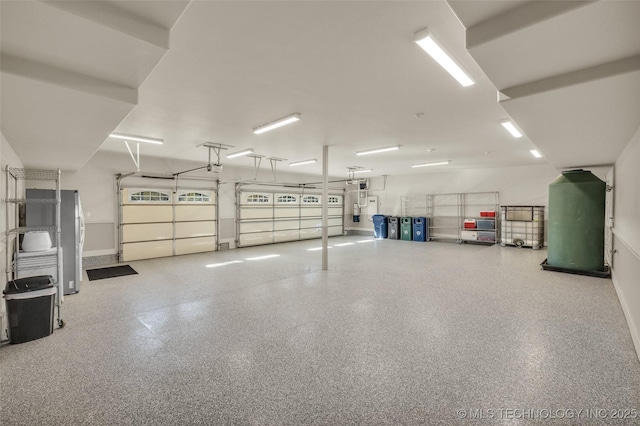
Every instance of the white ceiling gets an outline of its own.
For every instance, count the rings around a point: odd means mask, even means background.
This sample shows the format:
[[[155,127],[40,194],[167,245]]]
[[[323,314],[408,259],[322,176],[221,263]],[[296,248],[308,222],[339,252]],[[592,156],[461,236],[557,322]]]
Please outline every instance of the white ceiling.
[[[550,162],[558,168],[613,164],[640,125],[640,1],[565,2],[526,2],[515,8],[502,10],[492,16],[481,15],[483,19],[476,19],[485,10],[496,7],[493,1],[451,1],[451,6],[467,29],[466,45],[470,53],[502,95],[501,104]]]
[[[548,161],[558,167],[613,163],[640,123],[640,67],[634,57],[640,54],[640,2],[606,2],[591,4],[576,2],[474,1],[374,2],[221,2],[215,1],[165,2],[22,2],[2,1],[2,132],[28,167],[80,168],[98,149],[127,153],[122,141],[106,138],[111,131],[163,138],[163,146],[141,145],[141,154],[207,162],[207,150],[197,145],[208,141],[234,145],[228,152],[252,147],[257,154],[295,161],[322,157],[322,145],[330,145],[330,175],[346,176],[348,166],[374,168],[373,175],[422,174],[436,169],[521,166]],[[412,41],[413,33],[428,26],[477,83],[464,89]],[[301,121],[261,135],[253,135],[252,128],[294,112],[302,113]],[[527,136],[514,140],[499,124],[511,115]],[[400,144],[400,151],[357,158],[355,151]],[[451,165],[412,170],[411,163],[451,160]],[[252,158],[223,159],[223,165],[254,167]],[[321,163],[290,169],[305,173],[321,174]],[[546,158],[535,160],[528,151],[537,147]],[[289,169],[288,160],[277,167]],[[504,100],[497,102],[497,89]]]
[[[189,2],[99,2],[57,1],[49,2],[4,0],[0,2],[1,22],[1,118],[2,132],[27,167],[77,170],[97,151],[109,133],[113,131],[138,102],[138,88],[169,48],[170,29]]]

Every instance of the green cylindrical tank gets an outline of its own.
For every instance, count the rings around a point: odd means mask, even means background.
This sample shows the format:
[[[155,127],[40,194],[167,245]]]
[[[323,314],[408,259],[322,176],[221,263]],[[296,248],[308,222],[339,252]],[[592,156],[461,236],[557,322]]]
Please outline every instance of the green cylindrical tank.
[[[585,271],[604,271],[604,241],[606,184],[590,172],[581,170],[572,170],[564,172],[549,185],[548,257],[547,262],[548,266]]]

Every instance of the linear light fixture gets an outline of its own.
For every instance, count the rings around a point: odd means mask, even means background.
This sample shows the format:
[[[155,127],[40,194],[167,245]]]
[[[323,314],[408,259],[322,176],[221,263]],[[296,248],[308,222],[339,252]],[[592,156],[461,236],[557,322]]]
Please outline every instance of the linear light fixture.
[[[109,137],[120,139],[127,141],[131,141],[142,142],[153,144],[163,144],[163,139],[150,138],[141,136],[121,134],[117,133],[112,133]]]
[[[541,158],[542,157],[541,153],[537,150],[533,149],[535,150],[530,150],[531,154],[535,157],[537,158]]]
[[[372,169],[355,169],[357,170],[352,170],[352,172],[353,174],[362,173],[372,172],[374,170]]]
[[[425,163],[421,163],[412,165],[413,168],[426,167],[431,166],[446,165],[450,163],[450,161],[445,161],[441,162]]]
[[[515,138],[519,138],[523,136],[522,134],[515,126],[512,122],[507,120],[502,122],[501,121],[501,125],[511,133],[511,135],[515,137]]]
[[[414,41],[424,50],[464,87],[470,86],[474,84],[474,82],[451,57],[439,44],[429,29],[424,29],[414,34]]]
[[[257,127],[253,129],[253,134],[260,134],[274,129],[297,121],[301,119],[301,113],[295,113],[279,119],[278,119],[266,124]]]
[[[225,157],[229,159],[238,157],[243,156],[245,156],[254,152],[253,149],[246,149],[235,153],[229,154]]]
[[[317,159],[308,159],[310,160],[306,160],[294,162],[290,162],[289,165],[292,166],[296,166],[315,163],[317,162]]]
[[[356,152],[356,155],[360,156],[362,155],[366,155],[385,152],[398,150],[401,147],[398,145],[394,146],[387,147],[374,149]]]

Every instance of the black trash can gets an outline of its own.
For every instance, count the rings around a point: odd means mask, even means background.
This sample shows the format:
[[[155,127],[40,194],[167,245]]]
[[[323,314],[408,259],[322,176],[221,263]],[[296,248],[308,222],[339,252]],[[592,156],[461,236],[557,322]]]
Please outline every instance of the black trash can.
[[[16,279],[8,282],[3,292],[6,303],[9,325],[9,339],[12,344],[25,342],[48,336],[53,332],[56,289],[53,284],[51,276],[43,275]]]
[[[374,238],[387,238],[387,217],[384,215],[373,215],[372,220],[373,218],[374,230]]]

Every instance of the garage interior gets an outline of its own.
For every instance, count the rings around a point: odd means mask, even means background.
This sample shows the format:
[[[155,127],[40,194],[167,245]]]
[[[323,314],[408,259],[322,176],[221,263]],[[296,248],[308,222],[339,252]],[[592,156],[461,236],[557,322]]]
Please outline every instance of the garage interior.
[[[640,171],[640,1],[217,2],[215,1],[1,1],[1,129],[3,270],[7,281],[15,279],[12,252],[19,249],[20,201],[31,188],[51,189],[51,183],[28,179],[13,184],[9,170],[60,170],[59,189],[78,191],[84,214],[84,244],[80,254],[85,270],[128,263],[138,274],[91,281],[84,270],[78,293],[64,294],[59,310],[66,324],[47,337],[20,344],[9,344],[9,316],[4,301],[0,309],[0,416],[3,424],[428,424],[552,420],[573,424],[634,423],[640,415]],[[557,225],[550,220],[550,183],[575,169],[590,171],[607,189],[601,215],[607,278],[542,270]],[[375,238],[374,215],[429,218],[430,242]],[[507,229],[501,213],[508,207],[536,207],[541,216],[542,248],[514,236],[502,246]],[[472,232],[496,235],[493,239],[465,238],[464,219],[495,212],[494,227]],[[424,50],[424,40],[433,41],[467,76],[460,83]],[[262,132],[283,117],[291,123]]]

